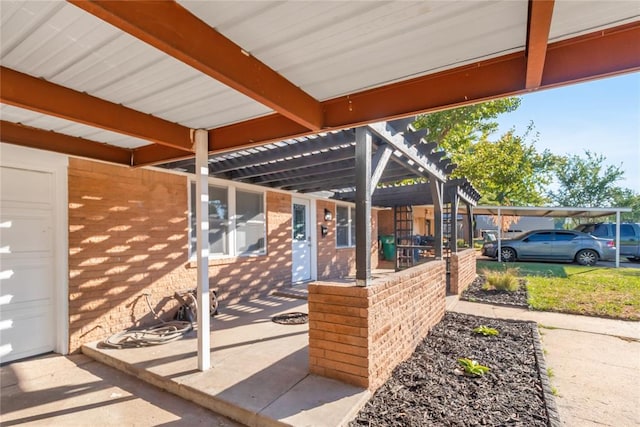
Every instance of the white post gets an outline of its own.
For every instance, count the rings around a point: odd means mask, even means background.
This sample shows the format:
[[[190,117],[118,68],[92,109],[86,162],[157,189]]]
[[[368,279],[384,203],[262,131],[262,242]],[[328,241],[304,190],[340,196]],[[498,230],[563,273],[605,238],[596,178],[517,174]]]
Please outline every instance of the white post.
[[[616,252],[615,267],[619,269],[620,259],[620,210],[616,210],[616,225],[615,238]]]
[[[203,371],[210,369],[210,327],[209,304],[210,306],[208,267],[209,249],[208,236],[209,232],[208,211],[208,132],[204,130],[195,130],[195,158],[196,180],[196,227],[197,277],[197,297],[198,311],[197,315],[198,357],[198,370]]]
[[[497,245],[498,243],[497,254],[498,255],[497,260],[498,262],[502,262],[501,255],[501,248],[502,230],[501,226],[502,226],[501,214],[501,210],[499,206],[498,208],[498,231],[497,236],[498,234],[498,240]]]

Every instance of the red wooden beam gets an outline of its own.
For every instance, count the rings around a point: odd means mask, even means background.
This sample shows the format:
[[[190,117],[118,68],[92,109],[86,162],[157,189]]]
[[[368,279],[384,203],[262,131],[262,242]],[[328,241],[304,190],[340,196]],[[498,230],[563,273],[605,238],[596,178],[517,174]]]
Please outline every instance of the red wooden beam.
[[[549,33],[551,24],[554,6],[554,0],[529,0],[529,6],[526,53],[527,57],[526,86],[527,89],[533,89],[537,88],[541,85],[546,56]]]
[[[640,20],[633,23],[618,27],[592,33],[576,38],[550,44],[547,50],[547,57],[542,82],[542,87],[549,88],[606,77],[628,72],[640,71]]]
[[[10,143],[27,147],[51,151],[69,155],[90,158],[130,166],[131,164],[131,150],[76,137],[26,126],[2,120],[0,123],[0,139],[4,142]]]
[[[185,127],[108,101],[36,78],[5,67],[0,67],[0,101],[4,103],[96,127],[151,141],[159,144],[173,147],[185,151],[191,152],[190,128]]]
[[[291,120],[313,131],[319,131],[323,126],[323,117],[320,103],[308,94],[199,19],[174,1],[106,1],[68,0],[73,4],[168,54],[276,111]]]

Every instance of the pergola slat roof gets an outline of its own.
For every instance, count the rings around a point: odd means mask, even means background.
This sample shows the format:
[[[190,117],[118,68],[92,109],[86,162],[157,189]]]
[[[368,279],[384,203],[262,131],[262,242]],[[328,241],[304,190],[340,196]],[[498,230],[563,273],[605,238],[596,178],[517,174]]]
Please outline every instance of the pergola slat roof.
[[[296,192],[341,191],[344,201],[345,189],[350,190],[355,187],[355,155],[356,136],[354,128],[289,140],[263,146],[209,156],[209,176]],[[423,137],[426,132],[413,130],[407,126],[415,119],[407,118],[388,122],[375,123],[366,127],[372,133],[375,150],[373,154],[374,169],[379,165],[378,184],[389,185],[402,180],[419,178],[445,181],[454,166],[440,151],[433,151],[435,144],[427,144]],[[457,186],[464,200],[472,200],[474,205],[479,198],[479,193],[465,180],[454,180],[448,186]],[[399,193],[405,204],[415,204],[412,199],[417,191],[424,191],[423,186],[404,186]],[[166,164],[161,167],[183,171],[194,172],[194,161],[190,159]],[[374,195],[385,189],[376,189]]]
[[[211,155],[360,126],[527,92],[640,70],[640,16],[636,2],[559,0],[438,2],[406,1],[384,2],[212,2],[176,1],[154,2],[71,1],[29,2],[0,2],[2,21],[0,97],[0,136],[4,142],[134,166],[160,164],[194,157],[193,136],[196,129],[207,130]]]

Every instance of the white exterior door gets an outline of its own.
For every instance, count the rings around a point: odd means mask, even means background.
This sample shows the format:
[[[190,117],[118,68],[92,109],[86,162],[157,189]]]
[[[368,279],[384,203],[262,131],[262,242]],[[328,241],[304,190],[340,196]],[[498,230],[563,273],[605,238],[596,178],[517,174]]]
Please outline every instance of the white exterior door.
[[[2,166],[0,172],[0,362],[6,362],[55,350],[56,343],[56,328],[54,318],[55,273],[54,268],[54,191],[55,181],[52,173]]]
[[[293,198],[292,216],[293,220],[292,233],[292,283],[307,281],[311,279],[311,260],[312,248],[310,228],[310,202],[307,200]]]

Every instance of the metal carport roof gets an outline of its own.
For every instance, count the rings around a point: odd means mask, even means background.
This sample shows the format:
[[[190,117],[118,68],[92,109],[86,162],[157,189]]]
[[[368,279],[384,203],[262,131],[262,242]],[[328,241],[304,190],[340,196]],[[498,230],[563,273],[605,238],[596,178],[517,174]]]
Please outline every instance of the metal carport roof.
[[[510,206],[495,206],[479,205],[474,208],[474,214],[479,215],[498,215],[523,216],[548,217],[559,217],[572,218],[576,217],[595,218],[615,215],[622,212],[631,212],[631,208],[604,208],[582,207],[532,207]]]
[[[516,216],[558,217],[563,218],[573,218],[577,217],[592,218],[596,218],[616,215],[616,226],[617,230],[616,237],[616,267],[619,267],[620,257],[620,234],[619,230],[620,220],[620,213],[625,212],[631,212],[632,208],[616,208],[572,207],[527,207],[505,206],[477,206],[474,210],[474,215],[494,215],[499,217],[503,215]],[[500,261],[501,236],[498,232],[498,261]]]

